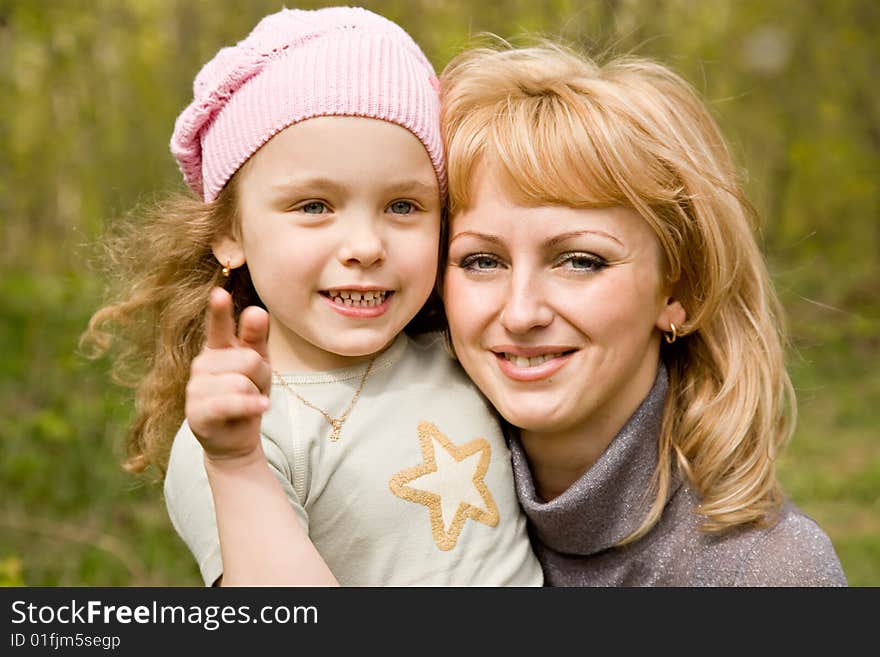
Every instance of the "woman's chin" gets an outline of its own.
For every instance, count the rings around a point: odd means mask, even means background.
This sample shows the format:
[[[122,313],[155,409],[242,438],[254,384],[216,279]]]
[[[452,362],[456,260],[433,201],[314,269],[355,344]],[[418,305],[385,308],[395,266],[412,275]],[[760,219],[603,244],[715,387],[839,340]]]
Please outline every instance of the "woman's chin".
[[[549,433],[563,431],[570,427],[574,421],[569,414],[558,409],[551,408],[546,405],[537,405],[533,408],[521,405],[515,407],[511,405],[499,410],[506,421],[521,431],[526,431],[536,433]]]

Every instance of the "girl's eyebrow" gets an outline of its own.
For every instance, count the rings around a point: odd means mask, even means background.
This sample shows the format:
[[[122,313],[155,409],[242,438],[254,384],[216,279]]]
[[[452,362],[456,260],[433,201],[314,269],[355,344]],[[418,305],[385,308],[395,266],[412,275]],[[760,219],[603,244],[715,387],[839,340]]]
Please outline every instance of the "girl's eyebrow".
[[[438,190],[437,186],[418,179],[407,179],[398,181],[390,181],[385,186],[386,190],[390,192],[419,195],[427,195],[436,194]]]
[[[319,177],[317,178],[293,178],[271,186],[273,192],[283,193],[292,191],[321,189],[333,192],[340,192],[344,190],[344,186],[335,181],[328,178]]]
[[[292,178],[271,186],[272,192],[283,193],[294,191],[318,189],[340,194],[346,190],[346,185],[339,181],[324,177],[314,178]],[[418,179],[391,180],[382,185],[385,193],[392,193],[422,195],[431,195],[437,193],[437,186]]]

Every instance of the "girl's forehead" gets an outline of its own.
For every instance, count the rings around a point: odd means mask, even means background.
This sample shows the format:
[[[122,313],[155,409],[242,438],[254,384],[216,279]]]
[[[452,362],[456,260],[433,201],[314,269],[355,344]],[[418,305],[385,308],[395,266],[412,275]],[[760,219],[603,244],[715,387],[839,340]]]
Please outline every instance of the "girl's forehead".
[[[399,125],[376,119],[360,117],[312,117],[281,130],[262,146],[242,168],[243,184],[268,189],[286,186],[300,186],[311,181],[322,181],[328,186],[367,182],[386,182],[418,184],[436,189],[438,184],[433,165],[425,148],[414,134]]]

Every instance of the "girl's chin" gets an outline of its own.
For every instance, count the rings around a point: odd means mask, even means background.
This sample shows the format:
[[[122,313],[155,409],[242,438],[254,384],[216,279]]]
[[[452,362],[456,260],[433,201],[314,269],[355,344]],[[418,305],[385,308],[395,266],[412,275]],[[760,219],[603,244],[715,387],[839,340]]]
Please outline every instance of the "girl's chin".
[[[367,357],[383,352],[393,344],[403,331],[402,327],[399,331],[361,331],[360,335],[354,335],[350,334],[331,341],[333,351],[342,355],[352,357]]]

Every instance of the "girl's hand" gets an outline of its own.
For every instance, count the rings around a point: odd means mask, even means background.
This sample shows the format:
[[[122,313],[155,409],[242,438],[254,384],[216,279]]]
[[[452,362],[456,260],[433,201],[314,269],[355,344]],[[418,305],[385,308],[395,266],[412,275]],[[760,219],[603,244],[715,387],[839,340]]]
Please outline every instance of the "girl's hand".
[[[247,307],[240,315],[238,338],[236,337],[231,296],[224,290],[214,287],[209,298],[206,322],[206,343],[200,354],[192,362],[189,382],[186,389],[185,415],[191,429],[205,450],[206,458],[214,465],[220,466],[251,461],[254,457],[261,457],[260,426],[262,414],[268,409],[272,375],[268,354],[267,343],[269,324],[267,311],[257,307]]]

